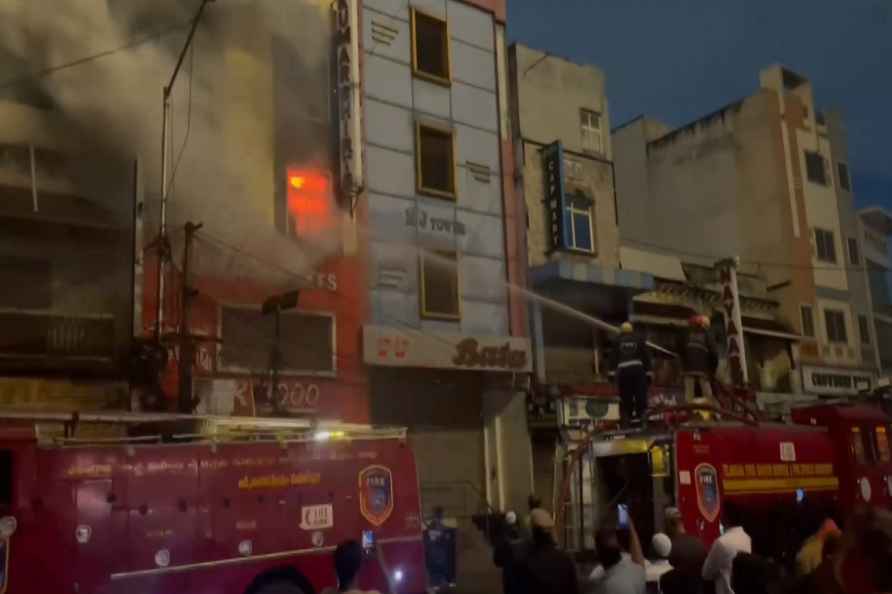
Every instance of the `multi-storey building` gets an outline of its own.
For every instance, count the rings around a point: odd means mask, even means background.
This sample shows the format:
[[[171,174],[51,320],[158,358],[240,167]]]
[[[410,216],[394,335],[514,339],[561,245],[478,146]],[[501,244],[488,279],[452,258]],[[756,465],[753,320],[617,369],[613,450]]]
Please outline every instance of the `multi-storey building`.
[[[367,240],[369,320],[363,329],[365,363],[370,366],[372,421],[407,425],[419,467],[424,509],[440,505],[473,545],[457,561],[466,574],[490,571],[470,516],[490,505],[499,509],[520,508],[530,491],[529,457],[515,448],[526,442],[525,381],[532,366],[522,300],[509,286],[525,284],[514,194],[511,140],[509,134],[503,1],[413,0],[407,3],[366,0],[361,5],[362,41],[362,113],[364,120],[365,191],[360,208],[366,215],[361,232]],[[465,578],[466,584],[482,578]]]
[[[526,276],[521,205],[515,201],[513,150],[509,124],[504,0],[341,0],[334,2],[208,3],[170,95],[166,233],[160,238],[159,169],[162,88],[167,84],[185,36],[175,32],[141,44],[138,49],[81,66],[76,77],[58,76],[47,88],[68,120],[93,129],[99,145],[140,158],[135,231],[140,239],[136,264],[136,334],[163,342],[170,356],[161,387],[172,409],[190,389],[200,411],[222,414],[278,414],[405,425],[418,462],[425,514],[440,505],[460,529],[461,554],[458,564],[484,592],[498,587],[485,580],[497,576],[472,515],[492,509],[521,508],[531,490],[529,456],[510,451],[508,443],[527,443],[525,393],[532,362],[522,292]],[[100,0],[72,10],[108,38],[107,46],[171,18],[193,18],[188,9],[158,9],[141,5],[108,8]],[[65,31],[44,31],[66,23],[38,22],[22,1],[23,31],[43,31],[67,56],[85,53]],[[167,254],[161,278],[158,252]]]
[[[611,339],[609,324],[617,325],[628,318],[633,296],[654,287],[654,277],[620,267],[614,174],[604,73],[595,66],[582,65],[515,43],[508,50],[517,184],[525,205],[529,288],[538,295],[529,302],[535,377],[530,411],[545,412],[544,419],[531,415],[534,490],[549,506],[558,505],[554,496],[561,478],[556,466],[562,444],[557,438],[555,413],[562,402],[593,411],[592,418],[617,417],[616,393],[610,381],[606,355]],[[587,485],[584,497],[590,502],[593,492]]]
[[[892,374],[892,295],[889,288],[889,278],[890,264],[888,238],[892,233],[892,214],[883,208],[872,207],[859,210],[857,214],[860,225],[862,251],[861,255],[864,278],[869,287],[869,296],[873,322],[868,330],[873,332],[872,336],[868,333],[867,338],[872,341],[877,360],[877,366],[885,377]]]
[[[63,115],[46,96],[33,92],[18,92],[0,102],[0,224],[4,230],[0,242],[0,335],[0,406],[18,408],[90,409],[128,405],[127,376],[120,363],[126,359],[132,332],[132,224],[135,190],[132,160],[91,150],[84,137],[69,128]],[[102,171],[101,179],[84,173]]]
[[[829,120],[816,107],[809,80],[785,68],[776,65],[761,72],[758,92],[676,130],[647,118],[639,118],[618,128],[613,134],[618,176],[620,234],[625,247],[680,252],[705,263],[733,256],[765,278],[769,297],[780,304],[780,321],[799,335],[791,350],[794,369],[792,391],[820,395],[852,395],[870,386],[875,373],[874,352],[866,336],[861,336],[863,316],[868,315],[866,288],[851,262],[860,258],[842,124],[837,116]]]

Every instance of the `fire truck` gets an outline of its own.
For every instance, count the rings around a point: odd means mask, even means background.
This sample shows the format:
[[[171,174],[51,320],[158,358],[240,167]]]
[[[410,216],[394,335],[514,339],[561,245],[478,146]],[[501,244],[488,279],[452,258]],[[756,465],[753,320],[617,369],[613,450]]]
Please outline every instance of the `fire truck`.
[[[744,517],[744,526],[753,538],[754,549],[780,560],[789,560],[814,525],[828,515],[840,521],[856,506],[864,504],[888,507],[892,504],[892,461],[888,437],[892,418],[878,407],[865,404],[835,402],[818,404],[792,410],[792,422],[767,422],[751,409],[714,410],[713,421],[700,420],[685,406],[656,411],[661,421],[648,430],[590,432],[577,438],[561,462],[563,481],[557,502],[560,535],[566,547],[583,552],[591,548],[594,529],[612,516],[618,503],[627,504],[642,542],[648,542],[653,533],[664,530],[664,510],[671,505],[680,509],[687,531],[700,537],[708,546],[720,535],[723,504],[734,501]]]
[[[336,583],[331,556],[336,544],[347,539],[361,540],[366,557],[360,573],[360,587],[385,592],[422,593],[427,587],[418,483],[414,460],[402,429],[270,419],[159,414],[1,414],[0,447],[0,591],[9,594],[63,593],[190,594],[313,594]],[[114,428],[84,438],[84,427]]]

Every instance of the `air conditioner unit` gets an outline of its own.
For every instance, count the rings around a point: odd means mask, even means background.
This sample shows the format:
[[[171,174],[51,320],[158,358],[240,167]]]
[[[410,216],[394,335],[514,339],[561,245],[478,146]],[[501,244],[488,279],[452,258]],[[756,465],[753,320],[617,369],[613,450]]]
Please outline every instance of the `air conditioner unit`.
[[[564,398],[560,401],[559,414],[559,425],[573,427],[590,425],[595,422],[608,421],[618,421],[620,417],[619,412],[619,403],[614,399],[610,399],[574,396]]]

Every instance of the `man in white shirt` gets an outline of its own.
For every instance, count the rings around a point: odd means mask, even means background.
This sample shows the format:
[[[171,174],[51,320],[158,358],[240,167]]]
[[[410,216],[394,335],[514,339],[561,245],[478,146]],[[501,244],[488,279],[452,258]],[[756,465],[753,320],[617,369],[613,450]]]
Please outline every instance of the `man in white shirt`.
[[[662,575],[672,570],[673,568],[669,561],[672,546],[671,539],[665,533],[655,533],[652,539],[651,544],[656,557],[653,561],[645,560],[646,581],[649,583],[656,583],[658,584]]]
[[[702,579],[715,582],[715,594],[734,594],[731,584],[733,561],[736,555],[741,552],[752,553],[752,545],[750,536],[742,529],[739,509],[734,502],[725,502],[723,506],[723,522],[726,527],[722,534],[713,544],[703,565],[702,572]]]

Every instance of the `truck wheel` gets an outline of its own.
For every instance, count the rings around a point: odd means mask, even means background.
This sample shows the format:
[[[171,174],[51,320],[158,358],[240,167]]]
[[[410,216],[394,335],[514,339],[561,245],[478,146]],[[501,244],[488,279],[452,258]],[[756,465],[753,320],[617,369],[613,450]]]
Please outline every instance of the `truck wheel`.
[[[293,581],[285,579],[276,579],[264,583],[257,588],[252,590],[252,594],[305,594],[303,590]]]

